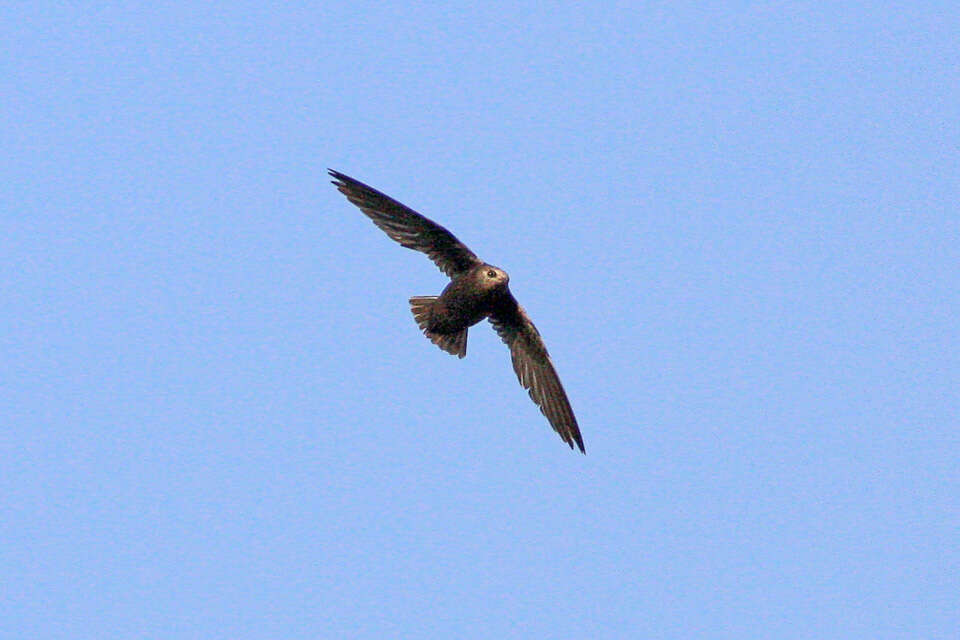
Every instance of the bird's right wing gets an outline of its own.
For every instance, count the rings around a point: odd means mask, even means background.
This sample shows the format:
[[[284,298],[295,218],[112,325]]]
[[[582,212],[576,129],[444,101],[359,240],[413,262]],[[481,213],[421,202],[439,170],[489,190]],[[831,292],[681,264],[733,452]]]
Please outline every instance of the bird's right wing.
[[[329,174],[334,178],[333,185],[389,236],[403,246],[427,254],[443,273],[452,278],[483,262],[448,230],[386,195],[352,178],[334,170],[329,170]]]
[[[585,453],[583,440],[574,413],[539,332],[521,307],[510,294],[489,314],[489,320],[500,337],[510,350],[513,367],[520,383],[528,391],[531,398],[547,418],[552,427],[572,449],[575,443],[580,451]]]

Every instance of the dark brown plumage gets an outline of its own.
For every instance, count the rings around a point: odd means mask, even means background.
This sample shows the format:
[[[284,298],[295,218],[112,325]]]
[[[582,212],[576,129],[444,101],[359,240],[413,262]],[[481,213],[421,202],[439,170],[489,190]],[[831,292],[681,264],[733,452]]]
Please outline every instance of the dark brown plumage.
[[[489,319],[497,333],[510,349],[513,366],[520,382],[560,436],[572,449],[575,443],[581,452],[586,452],[574,414],[539,333],[508,287],[509,277],[504,271],[484,262],[446,229],[373,188],[334,170],[329,170],[334,185],[381,229],[403,246],[426,253],[451,280],[440,296],[423,296],[410,298],[411,309],[419,327],[429,339],[446,352],[465,358],[468,328],[485,318]]]

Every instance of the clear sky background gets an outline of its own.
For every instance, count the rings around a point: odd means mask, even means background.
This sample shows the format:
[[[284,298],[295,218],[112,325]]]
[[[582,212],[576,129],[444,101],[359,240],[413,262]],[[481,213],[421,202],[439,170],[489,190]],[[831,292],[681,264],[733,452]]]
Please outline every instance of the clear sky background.
[[[956,638],[960,626],[960,294],[960,11],[955,3],[443,3],[194,4],[196,3],[7,3],[0,13],[0,636],[14,638]],[[406,298],[439,293],[447,281],[425,257],[395,245],[328,183],[327,166],[365,181],[449,227],[480,256],[510,272],[512,288],[543,334],[579,418],[588,455],[570,452],[516,383],[506,349],[485,323],[471,330],[468,358],[451,358],[418,334]]]

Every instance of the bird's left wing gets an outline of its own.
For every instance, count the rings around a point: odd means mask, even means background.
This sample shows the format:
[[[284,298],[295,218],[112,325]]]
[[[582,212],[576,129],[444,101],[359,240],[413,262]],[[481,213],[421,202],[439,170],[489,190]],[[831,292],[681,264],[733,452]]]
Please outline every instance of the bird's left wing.
[[[448,230],[386,195],[367,185],[334,170],[329,170],[329,174],[334,178],[333,185],[389,236],[403,246],[427,254],[443,273],[452,278],[483,262]]]
[[[581,452],[585,452],[583,441],[574,413],[544,344],[535,326],[510,293],[489,315],[489,320],[500,337],[510,349],[513,367],[522,386],[529,391],[529,395],[547,418],[553,428],[572,449],[575,443]]]

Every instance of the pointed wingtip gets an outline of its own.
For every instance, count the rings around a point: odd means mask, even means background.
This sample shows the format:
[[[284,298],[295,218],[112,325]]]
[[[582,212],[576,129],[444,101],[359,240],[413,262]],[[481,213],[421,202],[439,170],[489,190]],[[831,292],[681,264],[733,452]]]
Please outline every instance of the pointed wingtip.
[[[564,434],[562,436],[564,440],[572,450],[579,449],[580,453],[586,454],[585,448],[582,437],[576,424],[575,424]]]
[[[579,452],[585,455],[586,453],[582,438],[578,432],[573,432],[569,434],[560,434],[563,440],[573,451],[579,450]]]
[[[327,168],[327,171],[329,176],[334,179],[330,182],[340,190],[345,193],[344,190],[351,185],[361,184],[363,187],[362,183],[336,170]]]

